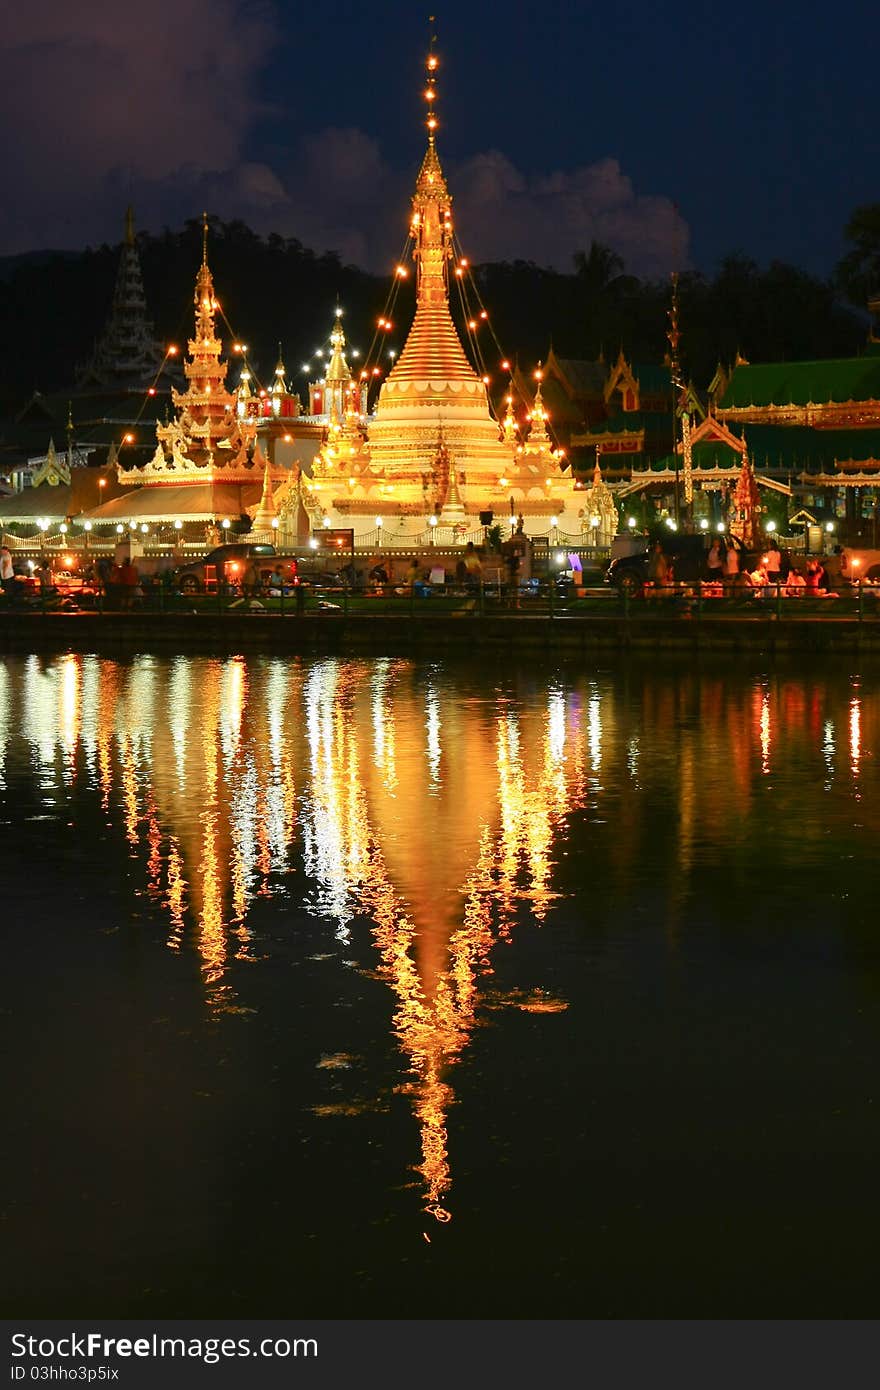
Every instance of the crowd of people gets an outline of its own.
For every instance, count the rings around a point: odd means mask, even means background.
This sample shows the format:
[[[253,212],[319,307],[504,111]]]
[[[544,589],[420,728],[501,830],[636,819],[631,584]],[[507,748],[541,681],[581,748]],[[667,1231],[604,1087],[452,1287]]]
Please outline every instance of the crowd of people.
[[[799,566],[787,551],[782,551],[773,537],[752,569],[748,564],[749,555],[735,539],[714,537],[706,554],[703,572],[699,577],[704,597],[719,597],[725,595],[767,597],[815,597],[836,596],[829,572],[821,556],[808,558]],[[656,541],[651,550],[648,563],[649,593],[658,596],[675,588],[679,577],[675,572],[675,557],[666,554],[660,541]]]

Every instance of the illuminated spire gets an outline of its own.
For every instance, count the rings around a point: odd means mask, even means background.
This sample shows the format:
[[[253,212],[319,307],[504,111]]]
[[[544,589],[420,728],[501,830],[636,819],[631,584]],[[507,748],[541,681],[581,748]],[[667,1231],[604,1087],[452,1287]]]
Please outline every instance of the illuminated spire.
[[[333,385],[342,383],[347,385],[351,378],[351,372],[344,355],[346,342],[341,320],[343,312],[342,308],[337,305],[335,312],[336,318],[330,337],[332,353],[325,377],[325,381],[328,388]]]
[[[207,260],[208,222],[204,213],[203,230],[203,256],[196,278],[194,296],[195,318],[195,335],[188,342],[189,356],[183,367],[188,384],[184,394],[172,389],[172,399],[175,406],[181,409],[181,425],[210,451],[211,441],[226,437],[231,427],[231,418],[238,413],[238,398],[226,390],[227,364],[219,359],[222,345],[216,331],[215,316],[219,306],[215,296],[212,274]]]
[[[418,174],[412,202],[410,233],[414,243],[413,257],[417,265],[416,314],[404,347],[388,377],[388,382],[433,380],[446,382],[479,380],[462,347],[450,315],[447,265],[453,254],[452,243],[453,228],[451,201],[435,145],[436,116],[432,115],[438,60],[432,49],[428,59],[428,82],[425,95],[429,94],[428,147]]]
[[[543,373],[540,362],[535,373],[537,385],[531,412],[529,416],[531,424],[528,440],[529,445],[532,449],[536,445],[550,445],[550,441],[546,426],[549,417],[544,407],[541,388]]]
[[[436,113],[436,79],[439,62],[435,49],[436,41],[436,34],[432,32],[429,44],[429,53],[426,63],[427,74],[424,96],[427,105],[426,120],[426,126],[428,133],[429,149],[433,147],[435,142],[435,134],[438,124]],[[430,22],[433,27],[435,17],[430,15]]]
[[[243,365],[236,394],[237,398],[237,414],[240,419],[246,418],[249,413],[250,405],[253,395],[250,383],[251,375],[247,365]]]
[[[279,341],[278,348],[278,360],[275,367],[273,383],[271,389],[271,406],[273,415],[277,417],[281,414],[282,398],[288,394],[288,389],[285,378],[285,367],[282,354],[282,346]]]
[[[428,134],[428,146],[416,182],[410,231],[415,243],[414,254],[418,267],[417,299],[419,304],[446,302],[448,295],[446,264],[452,255],[452,223],[451,200],[436,149],[435,134],[438,123],[435,112],[437,72],[439,61],[434,50],[435,38],[433,34],[427,64],[426,86],[423,94],[427,105],[426,127]]]
[[[267,455],[264,464],[264,468],[262,492],[259,504],[253,520],[254,529],[259,532],[268,531],[272,528],[272,523],[277,514],[274,503],[271,465]]]
[[[517,431],[517,424],[513,406],[513,380],[511,376],[507,395],[505,396],[506,408],[502,424],[502,429],[504,441],[513,447],[518,443]]]
[[[335,322],[330,337],[331,355],[324,378],[325,393],[324,410],[333,422],[339,423],[349,415],[351,392],[351,372],[345,357],[346,340],[342,326],[343,309],[337,304],[335,311]]]

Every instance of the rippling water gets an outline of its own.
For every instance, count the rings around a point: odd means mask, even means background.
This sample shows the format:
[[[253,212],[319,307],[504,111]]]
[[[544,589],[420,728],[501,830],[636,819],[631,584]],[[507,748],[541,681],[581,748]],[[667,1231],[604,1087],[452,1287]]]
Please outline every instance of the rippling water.
[[[4,1198],[7,1310],[38,1314],[403,1316],[872,1315],[878,1122],[878,683],[874,676],[685,663],[551,671],[399,660],[140,658],[127,662],[73,656],[9,659],[0,673],[0,811],[4,870],[4,1014],[13,1066]]]

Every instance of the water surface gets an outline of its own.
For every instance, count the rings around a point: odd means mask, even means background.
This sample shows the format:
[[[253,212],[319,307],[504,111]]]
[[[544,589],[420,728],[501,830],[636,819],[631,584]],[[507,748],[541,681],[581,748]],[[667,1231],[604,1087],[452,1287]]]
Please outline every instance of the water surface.
[[[0,676],[0,809],[4,874],[4,1014],[12,1062],[3,1196],[7,1311],[48,1316],[762,1316],[873,1315],[878,1129],[877,765],[880,701],[876,676],[808,666],[753,671],[713,660],[549,669],[388,660],[143,657],[123,662],[74,656],[8,658]]]

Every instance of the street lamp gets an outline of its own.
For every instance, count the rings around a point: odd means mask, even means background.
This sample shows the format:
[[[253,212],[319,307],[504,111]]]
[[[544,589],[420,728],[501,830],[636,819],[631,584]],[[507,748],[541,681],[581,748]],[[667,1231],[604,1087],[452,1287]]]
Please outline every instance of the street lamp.
[[[435,545],[436,528],[438,523],[437,515],[432,515],[429,517],[430,537],[431,546]]]
[[[551,539],[551,543],[555,545],[558,544],[558,517],[554,515],[550,520],[552,530]]]
[[[773,520],[768,520],[765,525],[765,531],[769,534],[773,534],[776,530],[776,522]]]
[[[228,532],[231,524],[229,518],[224,518],[221,523],[222,528],[224,532]]]

